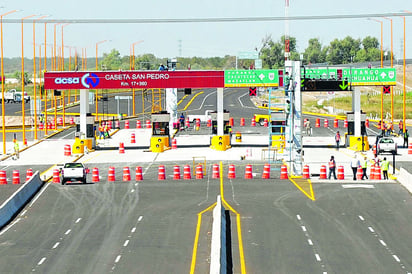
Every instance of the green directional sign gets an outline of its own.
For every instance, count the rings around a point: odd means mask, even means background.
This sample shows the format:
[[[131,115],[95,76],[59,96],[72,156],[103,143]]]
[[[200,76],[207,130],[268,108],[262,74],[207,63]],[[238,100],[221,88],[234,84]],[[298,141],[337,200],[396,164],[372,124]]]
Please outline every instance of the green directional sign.
[[[225,87],[279,87],[279,77],[278,70],[225,70]]]
[[[378,86],[391,85],[396,85],[396,68],[352,68],[350,69],[342,69],[342,75],[343,79],[348,78],[350,81],[352,86],[370,86],[374,85]]]

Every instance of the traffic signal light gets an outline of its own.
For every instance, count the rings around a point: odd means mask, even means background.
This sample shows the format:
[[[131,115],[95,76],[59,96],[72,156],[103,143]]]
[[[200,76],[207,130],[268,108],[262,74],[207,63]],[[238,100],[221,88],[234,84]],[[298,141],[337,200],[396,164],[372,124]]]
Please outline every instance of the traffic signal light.
[[[383,86],[382,89],[383,89],[383,93],[386,94],[390,94],[390,86]]]
[[[257,88],[255,87],[249,87],[249,96],[257,96]]]

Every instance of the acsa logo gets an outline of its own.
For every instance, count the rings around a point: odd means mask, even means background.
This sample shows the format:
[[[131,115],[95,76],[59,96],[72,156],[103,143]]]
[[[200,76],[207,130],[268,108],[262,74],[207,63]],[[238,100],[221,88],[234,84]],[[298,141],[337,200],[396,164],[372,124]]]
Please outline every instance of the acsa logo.
[[[80,78],[76,77],[72,78],[72,77],[65,78],[57,77],[59,78],[55,78],[55,84],[79,84],[80,82]]]

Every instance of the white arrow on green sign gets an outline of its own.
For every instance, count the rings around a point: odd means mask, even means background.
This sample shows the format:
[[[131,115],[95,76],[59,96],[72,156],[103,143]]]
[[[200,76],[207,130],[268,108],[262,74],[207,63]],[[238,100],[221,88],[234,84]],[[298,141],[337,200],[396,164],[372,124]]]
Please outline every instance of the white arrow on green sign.
[[[279,87],[279,77],[278,70],[225,70],[225,87],[252,87],[250,86],[257,87]]]

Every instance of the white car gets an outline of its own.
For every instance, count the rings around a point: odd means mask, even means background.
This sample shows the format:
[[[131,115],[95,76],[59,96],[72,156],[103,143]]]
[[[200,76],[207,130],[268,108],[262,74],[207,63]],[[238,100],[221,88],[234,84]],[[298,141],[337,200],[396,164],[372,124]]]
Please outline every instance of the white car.
[[[61,171],[62,175],[61,185],[62,184],[63,185],[68,181],[80,181],[86,184],[86,179],[88,171],[88,170],[83,164],[78,162],[73,162],[75,163],[69,162],[71,163],[65,163]]]
[[[397,144],[392,138],[388,137],[384,137],[380,139],[379,140],[377,146],[377,154],[379,154],[383,152],[388,152],[392,154],[397,154]]]

